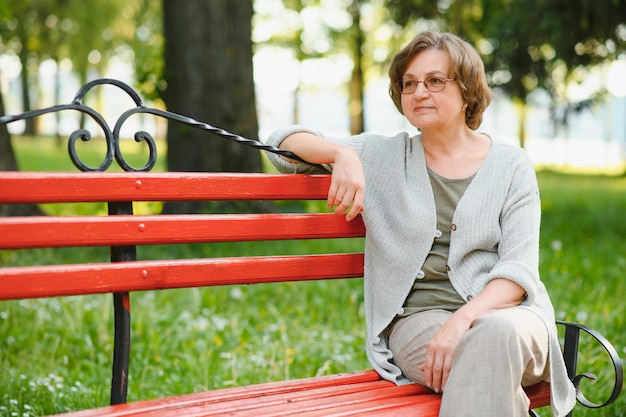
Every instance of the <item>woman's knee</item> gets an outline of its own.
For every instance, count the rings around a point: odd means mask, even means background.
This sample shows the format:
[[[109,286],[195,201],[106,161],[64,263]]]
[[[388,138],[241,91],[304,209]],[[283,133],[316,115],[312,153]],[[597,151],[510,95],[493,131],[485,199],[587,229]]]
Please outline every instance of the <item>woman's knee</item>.
[[[495,312],[476,319],[472,324],[471,328],[466,335],[466,342],[490,347],[489,352],[497,351],[506,352],[515,351],[537,353],[547,348],[548,342],[548,332],[541,319],[532,312],[519,308],[512,308]]]

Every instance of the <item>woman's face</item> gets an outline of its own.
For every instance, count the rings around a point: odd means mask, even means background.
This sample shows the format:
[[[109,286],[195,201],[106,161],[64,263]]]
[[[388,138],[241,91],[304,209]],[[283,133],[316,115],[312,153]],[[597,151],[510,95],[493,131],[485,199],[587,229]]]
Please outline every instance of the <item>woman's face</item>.
[[[449,74],[450,58],[446,52],[439,50],[426,50],[417,54],[410,62],[403,76],[403,83],[415,84],[417,82],[417,89],[412,94],[401,94],[401,101],[403,113],[409,122],[423,132],[431,131],[444,133],[447,129],[457,129],[465,125],[465,114],[463,108],[463,101],[460,89],[455,81],[444,81],[453,77]],[[436,77],[434,84],[445,82],[445,87],[442,91],[430,92],[422,81],[430,77]]]

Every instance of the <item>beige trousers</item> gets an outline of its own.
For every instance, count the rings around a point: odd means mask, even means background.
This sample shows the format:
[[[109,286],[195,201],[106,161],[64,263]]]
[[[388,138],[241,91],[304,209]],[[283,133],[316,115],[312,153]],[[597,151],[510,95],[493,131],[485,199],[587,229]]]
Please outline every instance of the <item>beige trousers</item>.
[[[536,314],[524,308],[510,308],[497,311],[475,320],[456,348],[449,377],[443,392],[439,417],[474,417],[478,416],[509,417],[527,416],[530,402],[522,388],[549,379],[548,353],[549,335],[544,323]],[[424,378],[420,368],[424,360],[427,344],[440,327],[453,314],[443,310],[432,310],[412,315],[397,322],[391,330],[389,338],[389,346],[394,355],[394,362],[408,378],[420,384],[424,384]]]

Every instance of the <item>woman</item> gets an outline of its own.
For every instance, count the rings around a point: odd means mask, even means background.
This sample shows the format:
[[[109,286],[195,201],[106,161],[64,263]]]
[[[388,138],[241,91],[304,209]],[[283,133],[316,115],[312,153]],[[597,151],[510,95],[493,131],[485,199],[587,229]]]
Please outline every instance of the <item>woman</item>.
[[[404,133],[391,137],[366,133],[337,140],[297,126],[274,132],[267,142],[294,153],[309,162],[328,166],[333,175],[327,201],[336,213],[345,212],[347,221],[361,213],[366,227],[364,279],[368,359],[381,376],[398,384],[417,382],[443,393],[440,416],[527,416],[530,403],[522,387],[551,379],[553,412],[557,417],[567,414],[575,404],[575,391],[567,377],[558,342],[552,305],[538,274],[540,207],[538,187],[533,167],[521,149],[493,141],[489,136],[476,132],[491,98],[482,61],[473,47],[453,34],[422,33],[394,57],[389,73],[391,98],[400,112],[420,131],[415,137]],[[270,154],[273,163],[284,172],[314,172],[310,166]]]

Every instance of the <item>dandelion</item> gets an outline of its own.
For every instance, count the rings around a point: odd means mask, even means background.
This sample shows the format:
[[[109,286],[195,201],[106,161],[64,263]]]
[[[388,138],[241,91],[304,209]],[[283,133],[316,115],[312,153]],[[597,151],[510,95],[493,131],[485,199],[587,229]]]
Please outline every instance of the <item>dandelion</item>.
[[[553,251],[557,252],[561,251],[563,246],[562,241],[558,240],[553,240],[551,243],[551,247]]]
[[[578,311],[576,315],[576,320],[579,322],[583,323],[587,320],[588,316],[588,313],[584,311]]]
[[[213,325],[218,331],[221,331],[225,329],[229,322],[229,320],[214,315],[211,318]]]
[[[230,294],[231,298],[236,299],[234,300],[239,300],[243,297],[243,293],[240,287],[235,287],[231,289]]]

